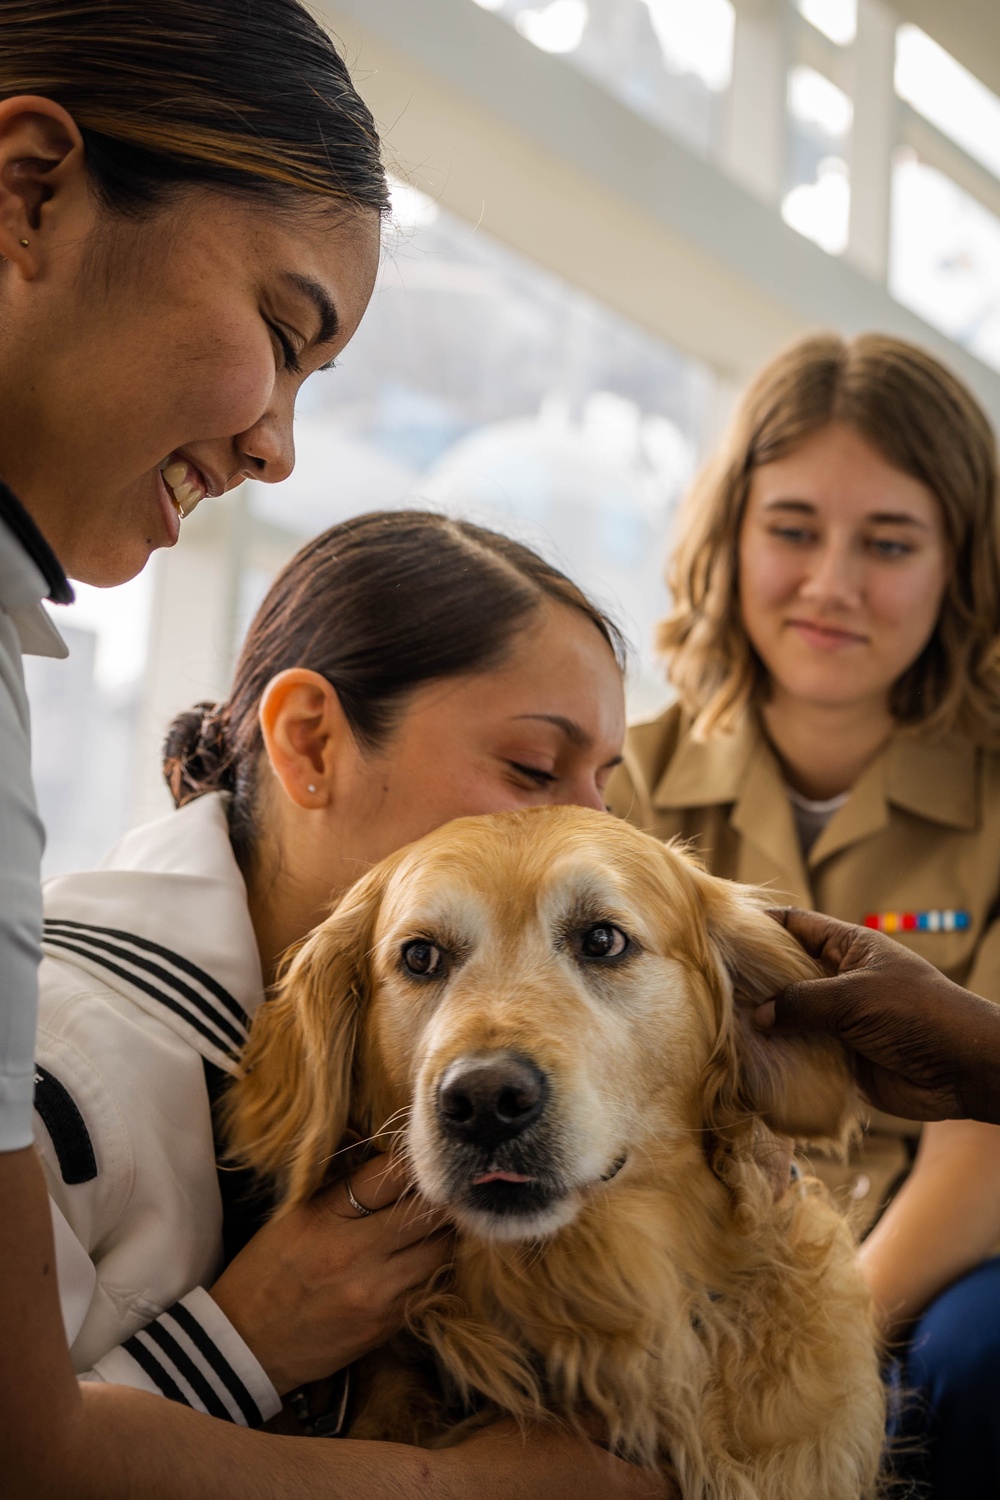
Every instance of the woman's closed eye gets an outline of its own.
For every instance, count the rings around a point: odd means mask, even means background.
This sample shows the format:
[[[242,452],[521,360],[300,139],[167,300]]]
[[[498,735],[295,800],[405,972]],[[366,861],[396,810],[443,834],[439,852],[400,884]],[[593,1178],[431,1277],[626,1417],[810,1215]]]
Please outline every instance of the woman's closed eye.
[[[281,352],[281,363],[278,369],[285,369],[295,373],[300,373],[301,369],[296,348],[286,330],[272,319],[265,318],[265,322]]]
[[[508,762],[512,770],[538,787],[545,787],[555,782],[558,778],[554,772],[539,767],[535,767],[512,760]]]

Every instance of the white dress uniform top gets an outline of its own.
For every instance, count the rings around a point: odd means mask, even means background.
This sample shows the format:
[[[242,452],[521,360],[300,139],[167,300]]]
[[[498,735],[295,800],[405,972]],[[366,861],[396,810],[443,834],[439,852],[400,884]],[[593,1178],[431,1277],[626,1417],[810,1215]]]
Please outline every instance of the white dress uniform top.
[[[96,870],[46,882],[37,1051],[36,1134],[54,1204],[97,1274],[82,1320],[64,1305],[72,1289],[59,1283],[68,1328],[77,1325],[70,1352],[80,1376],[144,1388],[233,1422],[257,1426],[280,1409],[280,1400],[262,1367],[206,1291],[221,1269],[223,1219],[205,1063],[231,1074],[244,1045],[251,1016],[263,999],[260,963],[243,881],[229,841],[225,797],[212,793],[126,836]]]
[[[32,1142],[33,1065],[41,926],[40,871],[44,837],[33,794],[30,761],[29,714],[23,679],[22,653],[66,657],[68,651],[41,605],[45,597],[67,604],[74,597],[63,572],[31,518],[7,488],[0,483],[0,1151],[24,1149]]]

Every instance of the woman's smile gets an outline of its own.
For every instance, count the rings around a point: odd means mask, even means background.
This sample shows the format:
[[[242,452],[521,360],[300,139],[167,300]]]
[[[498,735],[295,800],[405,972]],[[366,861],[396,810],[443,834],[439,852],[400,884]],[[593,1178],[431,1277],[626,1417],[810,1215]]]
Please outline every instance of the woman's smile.
[[[207,495],[217,495],[223,493],[224,485],[213,486],[202,471],[178,452],[169,456],[159,468],[170,494],[173,505],[180,519],[185,519]]]
[[[857,631],[853,631],[805,618],[796,617],[787,620],[787,627],[792,630],[809,646],[822,652],[836,652],[868,644],[870,639],[868,635]]]
[[[156,469],[156,487],[162,521],[166,538],[165,542],[154,542],[154,545],[174,546],[180,535],[181,513],[174,498],[173,493],[166,480],[163,468]]]

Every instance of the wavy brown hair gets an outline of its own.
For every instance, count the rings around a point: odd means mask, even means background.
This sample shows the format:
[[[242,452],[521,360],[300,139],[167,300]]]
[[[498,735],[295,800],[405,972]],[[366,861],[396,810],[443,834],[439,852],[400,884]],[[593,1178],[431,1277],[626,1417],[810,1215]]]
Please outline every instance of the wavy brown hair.
[[[699,737],[730,727],[767,691],[768,673],[748,638],[741,616],[738,565],[739,533],[755,469],[786,455],[832,421],[846,424],[870,442],[890,464],[925,484],[939,500],[950,561],[944,598],[936,627],[922,653],[892,687],[889,705],[897,723],[929,733],[957,730],[982,743],[1000,743],[1000,525],[996,444],[988,419],[963,382],[922,349],[890,336],[867,334],[848,341],[828,333],[806,338],[780,354],[759,373],[740,402],[718,451],[700,473],[686,499],[680,538],[667,573],[674,606],[659,628],[657,645],[668,661],[668,675]]]

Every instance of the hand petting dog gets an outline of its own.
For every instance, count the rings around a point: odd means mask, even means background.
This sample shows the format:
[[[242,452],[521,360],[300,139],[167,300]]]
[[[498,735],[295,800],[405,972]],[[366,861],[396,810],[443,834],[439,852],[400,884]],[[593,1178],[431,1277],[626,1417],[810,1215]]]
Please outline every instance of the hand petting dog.
[[[755,1010],[754,1023],[764,1033],[785,1034],[799,1031],[832,1033],[853,1050],[858,1083],[872,1105],[900,1117],[928,1121],[963,1117],[1000,1124],[1000,1008],[949,980],[932,965],[882,933],[795,908],[772,910],[772,915],[826,971],[827,977],[793,983]]]
[[[403,1326],[407,1296],[449,1261],[453,1245],[445,1216],[410,1190],[410,1173],[384,1154],[365,1163],[351,1175],[265,1225],[234,1259],[210,1292],[262,1365],[279,1394],[331,1375],[382,1344]],[[345,1187],[349,1186],[356,1205],[352,1205]]]

